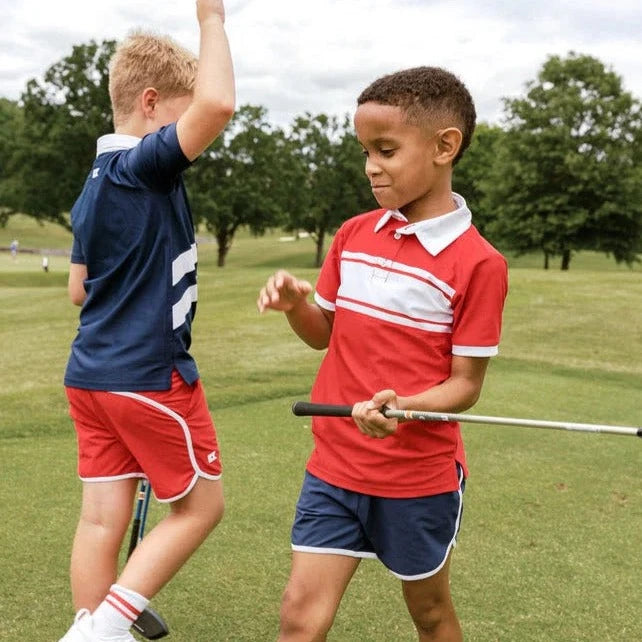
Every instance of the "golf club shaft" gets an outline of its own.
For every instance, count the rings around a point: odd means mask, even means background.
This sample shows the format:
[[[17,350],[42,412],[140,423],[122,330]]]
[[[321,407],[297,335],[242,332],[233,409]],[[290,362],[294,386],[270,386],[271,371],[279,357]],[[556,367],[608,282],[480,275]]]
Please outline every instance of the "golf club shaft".
[[[151,486],[147,479],[141,479],[136,500],[135,514],[132,523],[132,527],[127,555],[127,560],[131,556],[134,550],[144,535],[147,514],[151,493]],[[131,626],[146,639],[155,640],[166,636],[169,632],[167,625],[161,616],[148,605],[140,614],[136,621]]]
[[[505,425],[584,432],[605,433],[642,437],[642,427],[618,426],[598,424],[551,421],[463,414],[421,411],[399,410],[391,409],[384,406],[381,411],[386,417],[399,419],[429,421],[458,422],[476,423],[494,425]],[[292,411],[297,416],[337,416],[350,417],[352,412],[352,406],[342,405],[322,404],[299,401],[293,404]]]
[[[146,492],[145,486],[146,482],[142,479],[137,495],[135,512],[133,520],[127,556],[128,560],[139,541],[141,524],[141,518]]]
[[[144,495],[143,499],[142,508],[142,512],[140,520],[140,531],[138,537],[138,542],[140,542],[144,536],[149,505],[150,500],[151,496],[151,486],[148,481],[143,479],[141,482],[141,486],[140,491]]]

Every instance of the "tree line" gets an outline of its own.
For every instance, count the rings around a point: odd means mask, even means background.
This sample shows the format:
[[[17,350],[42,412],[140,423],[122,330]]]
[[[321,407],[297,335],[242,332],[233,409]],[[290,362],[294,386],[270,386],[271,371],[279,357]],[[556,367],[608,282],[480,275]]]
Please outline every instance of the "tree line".
[[[550,56],[520,97],[505,98],[502,125],[478,124],[473,141],[454,171],[453,189],[467,198],[476,226],[499,250],[516,255],[541,251],[544,268],[557,256],[561,269],[568,269],[574,252],[585,250],[602,252],[628,264],[638,261],[642,250],[642,113],[640,101],[624,90],[621,78],[596,58],[571,52],[566,57]],[[326,241],[349,216],[377,207],[364,174],[364,158],[348,116],[307,113],[296,117],[287,129],[270,124],[266,109],[258,105],[242,105],[224,132],[184,175],[196,224],[203,225],[218,241],[218,265],[223,267],[238,228],[246,227],[257,236],[272,228],[308,233],[315,241],[315,265],[321,265]],[[16,212],[69,227],[68,213],[82,185],[95,154],[96,137],[113,131],[108,89],[108,63],[117,42],[108,40],[73,46],[71,54],[52,65],[40,80],[30,79],[18,102],[0,98],[0,227]]]

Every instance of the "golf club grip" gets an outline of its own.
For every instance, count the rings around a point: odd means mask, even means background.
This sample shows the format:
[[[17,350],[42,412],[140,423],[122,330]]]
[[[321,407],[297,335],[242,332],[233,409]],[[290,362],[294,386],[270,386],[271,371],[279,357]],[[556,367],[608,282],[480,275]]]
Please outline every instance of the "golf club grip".
[[[323,404],[301,401],[297,401],[292,406],[292,411],[295,416],[325,416],[346,417],[350,417],[352,413],[352,406],[346,405]]]

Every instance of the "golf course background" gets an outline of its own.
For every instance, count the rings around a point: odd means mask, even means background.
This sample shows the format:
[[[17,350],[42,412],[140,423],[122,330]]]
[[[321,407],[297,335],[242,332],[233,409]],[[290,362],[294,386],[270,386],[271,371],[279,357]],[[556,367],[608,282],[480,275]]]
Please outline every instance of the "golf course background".
[[[471,424],[462,426],[471,472],[466,491],[463,526],[452,564],[452,591],[467,642],[634,642],[642,640],[642,483],[642,439],[626,437]],[[305,346],[292,333],[283,315],[271,312],[259,316],[255,304],[259,288],[276,268],[283,267],[315,282],[314,247],[310,239],[282,243],[278,231],[259,238],[239,235],[223,268],[216,268],[216,245],[204,237],[199,246],[199,299],[193,347],[221,442],[227,516],[204,545],[152,603],[169,623],[172,642],[262,642],[276,639],[280,596],[289,571],[289,530],[311,440],[308,419],[291,415],[291,402],[306,398],[322,354]],[[15,215],[0,233],[0,248],[18,238],[21,248],[48,248],[50,272],[42,272],[40,254],[0,252],[0,368],[0,507],[0,641],[53,642],[64,633],[73,618],[68,578],[68,559],[80,503],[80,485],[75,472],[75,441],[62,386],[63,370],[78,321],[78,311],[66,296],[68,257],[51,250],[68,250],[71,236],[64,230]],[[471,412],[478,414],[642,426],[642,268],[619,266],[604,256],[588,253],[575,256],[570,271],[541,270],[542,256],[510,259],[510,283],[500,355],[492,360],[481,399]],[[410,642],[416,639],[396,581],[379,563],[364,560],[347,592],[329,639],[334,642]],[[167,509],[153,502],[147,525],[151,528]]]

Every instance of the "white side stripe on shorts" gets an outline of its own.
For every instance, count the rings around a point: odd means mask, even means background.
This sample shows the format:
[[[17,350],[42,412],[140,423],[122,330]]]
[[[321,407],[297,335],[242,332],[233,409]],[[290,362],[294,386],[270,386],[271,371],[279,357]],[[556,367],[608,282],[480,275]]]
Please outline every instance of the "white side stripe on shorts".
[[[211,475],[201,470],[196,459],[189,429],[186,422],[181,416],[171,409],[155,400],[138,393],[119,391],[110,391],[111,394],[127,397],[148,405],[171,417],[178,423],[182,430],[185,438],[188,453],[195,475],[193,481],[181,495],[162,501],[165,502],[173,501],[187,494],[191,489],[199,476],[208,479],[215,480],[220,479],[221,475]]]
[[[413,581],[427,578],[433,576],[441,570],[446,562],[451,551],[456,545],[456,540],[460,525],[463,505],[463,497],[461,487],[463,480],[463,469],[459,468],[459,490],[458,488],[459,503],[458,512],[453,536],[448,546],[443,560],[436,568],[429,572],[417,575],[409,576],[403,575],[390,571],[394,576],[401,580]]]

